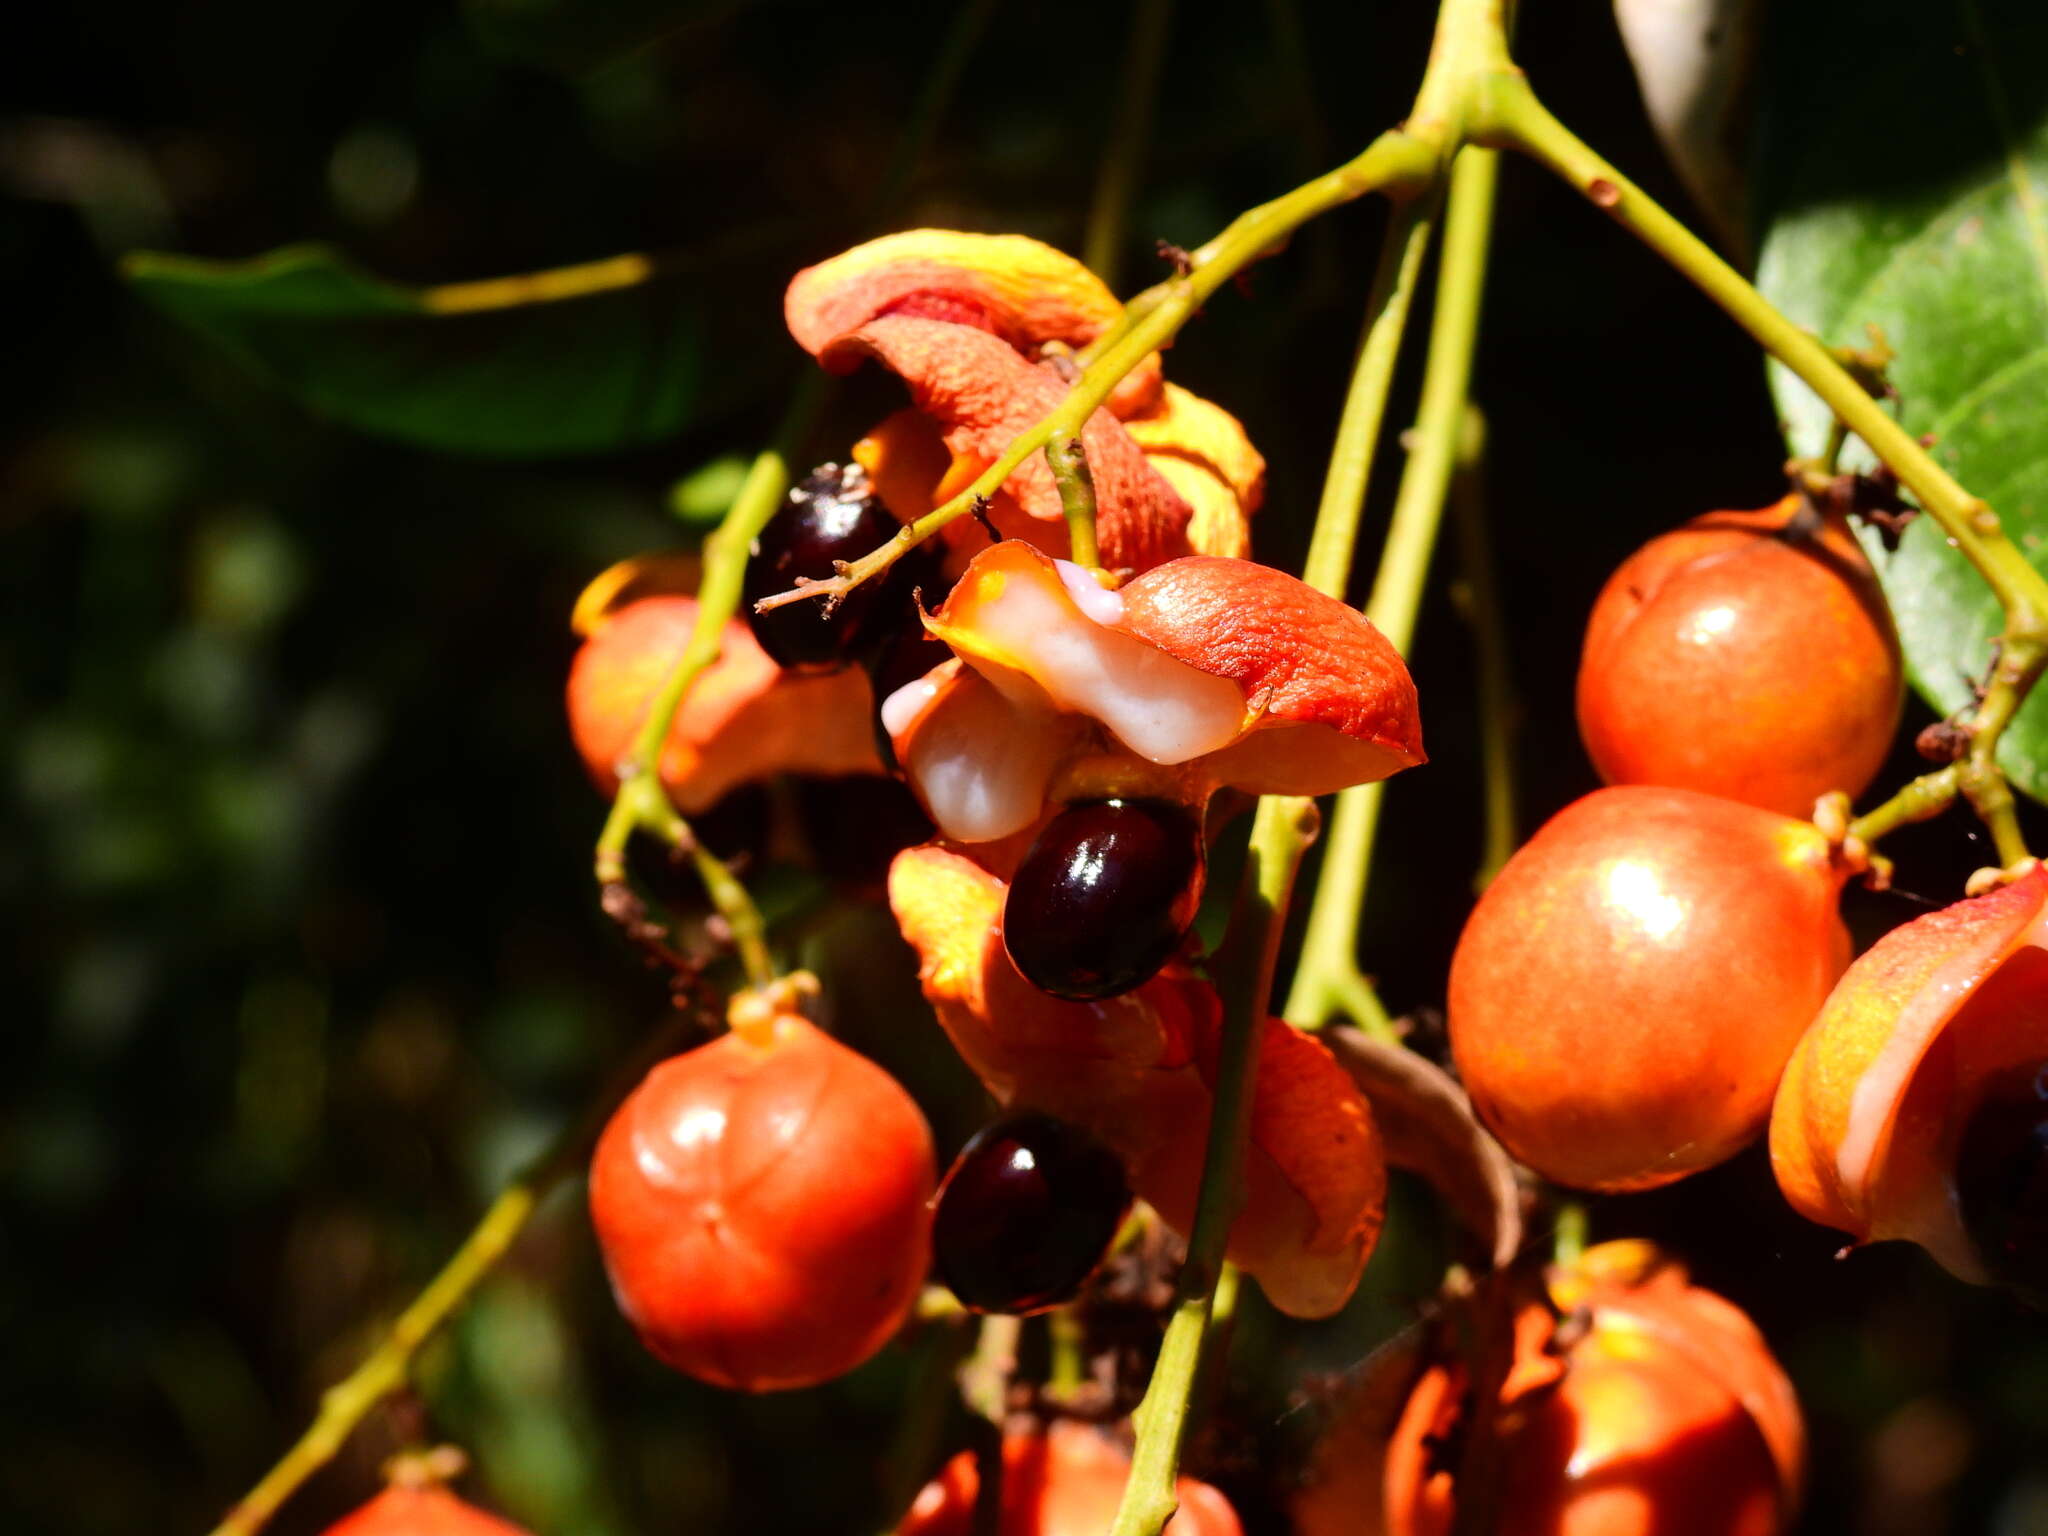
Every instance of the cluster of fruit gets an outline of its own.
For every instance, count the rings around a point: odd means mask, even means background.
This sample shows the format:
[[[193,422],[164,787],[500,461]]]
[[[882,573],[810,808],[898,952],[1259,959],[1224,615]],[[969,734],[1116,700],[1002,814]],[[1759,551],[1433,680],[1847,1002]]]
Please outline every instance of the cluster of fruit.
[[[2039,1291],[2048,1284],[2048,880],[2039,867],[1996,889],[1902,926],[1852,964],[1837,893],[1865,860],[1852,841],[1822,831],[1829,792],[1860,793],[1881,765],[1896,731],[1903,688],[1898,646],[1880,591],[1849,529],[1796,496],[1760,513],[1713,513],[1645,546],[1610,578],[1588,627],[1578,693],[1581,733],[1609,786],[1563,809],[1515,856],[1481,899],[1459,941],[1448,988],[1454,1058],[1482,1116],[1515,1156],[1557,1183],[1596,1191],[1652,1188],[1727,1159],[1769,1125],[1773,1162],[1785,1194],[1800,1211],[1863,1240],[1913,1238],[1960,1277]]]
[[[1215,829],[1258,794],[1325,795],[1423,761],[1414,689],[1400,657],[1356,610],[1246,556],[1263,465],[1228,415],[1164,381],[1155,355],[1130,373],[1075,443],[1092,480],[1102,569],[1073,561],[1055,470],[1032,458],[979,511],[834,606],[784,604],[727,626],[721,657],[686,696],[656,770],[685,814],[769,773],[898,775],[932,830],[894,858],[888,896],[942,1027],[1007,1114],[970,1141],[941,1181],[924,1115],[895,1081],[811,1023],[817,987],[801,975],[734,999],[727,1035],[658,1066],[610,1122],[591,1166],[591,1211],[619,1305],[660,1359],[703,1380],[755,1392],[817,1383],[859,1365],[905,1324],[932,1270],[971,1311],[1028,1314],[1072,1302],[1116,1243],[1135,1196],[1183,1233],[1193,1215],[1217,1067],[1222,1008],[1189,937]],[[1887,754],[1902,707],[1900,650],[1876,582],[1847,524],[1796,495],[1761,513],[1714,513],[1652,542],[1615,572],[1592,615],[1578,688],[1581,733],[1607,786],[1555,815],[1487,888],[1460,938],[1448,983],[1450,1050],[1478,1117],[1525,1167],[1571,1189],[1645,1190],[1726,1160],[1769,1126],[1778,1179],[1797,1208],[1860,1239],[1916,1238],[1958,1275],[2048,1292],[2048,872],[2036,871],[1898,930],[1854,964],[1836,902],[1867,856],[1816,804],[1864,789]],[[1798,1498],[1802,1436],[1790,1389],[1748,1320],[1639,1244],[1609,1245],[1513,1292],[1490,1435],[1508,1529],[1776,1531]],[[866,554],[976,478],[1069,387],[1073,357],[1116,322],[1117,302],[1079,265],[1031,241],[922,231],[871,243],[797,276],[787,297],[791,333],[829,369],[876,359],[905,381],[912,404],[797,486],[756,544],[745,584],[749,606]],[[1284,1313],[1326,1317],[1350,1298],[1381,1223],[1386,1160],[1368,1097],[1319,1040],[1272,1019],[1260,1030],[1246,1197],[1228,1251]],[[1482,1363],[1446,1341],[1362,1460],[1337,1429],[1296,1512],[1305,1530],[1358,1531],[1368,1502],[1394,1531],[1443,1532]],[[568,704],[577,748],[605,791],[697,614],[646,565],[609,575],[584,609]],[[1093,1429],[1062,1422],[1004,1444],[1003,1531],[1100,1528],[1122,1483],[1124,1452]],[[976,1494],[971,1458],[928,1487],[905,1531],[963,1531]],[[1220,1494],[1187,1483],[1179,1530],[1237,1530]]]

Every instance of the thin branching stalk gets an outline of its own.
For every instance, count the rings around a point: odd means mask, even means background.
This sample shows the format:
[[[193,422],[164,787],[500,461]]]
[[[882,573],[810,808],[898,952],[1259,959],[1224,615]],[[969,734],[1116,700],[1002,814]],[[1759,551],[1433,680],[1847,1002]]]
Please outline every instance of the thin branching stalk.
[[[1488,150],[1465,149],[1454,163],[1445,217],[1444,249],[1416,426],[1366,614],[1399,650],[1408,653],[1462,435],[1489,247],[1498,157]],[[1310,1029],[1346,1015],[1380,1039],[1393,1035],[1385,1009],[1358,968],[1356,946],[1384,785],[1377,783],[1348,788],[1339,796],[1285,1017]]]
[[[1157,1536],[1175,1510],[1178,1464],[1229,1232],[1242,1199],[1243,1166],[1258,1064],[1257,1042],[1264,1020],[1296,867],[1318,824],[1313,800],[1269,795],[1261,799],[1255,816],[1246,868],[1233,910],[1218,978],[1224,1013],[1208,1139],[1197,1207],[1173,1312],[1137,1419],[1138,1431],[1132,1468],[1110,1536]]]
[[[1473,132],[1484,141],[1527,154],[1558,175],[1702,290],[1774,357],[1808,385],[1893,472],[1987,583],[2005,613],[1997,666],[1969,726],[1969,750],[1955,781],[1992,832],[2001,860],[2009,866],[2027,858],[2007,783],[1996,759],[1997,741],[2048,663],[2048,581],[2009,537],[1995,511],[1956,482],[1821,342],[1783,316],[1735,270],[1554,117],[1517,73],[1501,72],[1483,78]]]
[[[567,1176],[580,1170],[614,1109],[656,1062],[673,1053],[691,1032],[692,1019],[676,1012],[648,1039],[570,1127],[502,1189],[452,1257],[396,1319],[381,1340],[352,1372],[323,1393],[316,1417],[301,1437],[216,1527],[211,1536],[254,1536],[292,1493],[334,1456],[357,1426],[386,1397],[404,1385],[416,1355],[510,1248],[543,1199]]]

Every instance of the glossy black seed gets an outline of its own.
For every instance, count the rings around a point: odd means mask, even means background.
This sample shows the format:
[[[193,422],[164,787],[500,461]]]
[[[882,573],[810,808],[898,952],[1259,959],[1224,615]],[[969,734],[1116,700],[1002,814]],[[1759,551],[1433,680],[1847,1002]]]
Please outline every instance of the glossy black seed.
[[[796,587],[798,577],[823,580],[836,574],[835,562],[856,560],[894,536],[900,526],[874,494],[865,471],[857,465],[822,465],[797,485],[754,543],[742,590],[752,632],[770,657],[784,667],[827,671],[847,664],[862,646],[909,614],[908,588],[894,576],[857,587],[828,615],[822,600],[799,601],[761,614],[752,610],[756,600]]]
[[[2048,1302],[2048,1062],[2009,1071],[1992,1080],[1959,1139],[1954,1176],[1960,1212],[1965,1228],[1994,1278]]]
[[[1154,975],[1180,946],[1199,906],[1204,871],[1200,823],[1188,809],[1165,800],[1109,800],[1073,803],[1048,823],[1018,866],[1005,901],[1004,936],[1008,954],[1023,976],[1042,991],[1071,1000],[1100,999],[1124,993]]]
[[[984,1128],[966,1143],[937,1191],[934,1207],[933,1248],[938,1274],[963,1305],[978,1311],[1023,1314],[1047,1309],[1071,1298],[1099,1265],[1128,1208],[1130,1195],[1121,1161],[1108,1148],[1080,1128],[1036,1112],[1011,1115]]]

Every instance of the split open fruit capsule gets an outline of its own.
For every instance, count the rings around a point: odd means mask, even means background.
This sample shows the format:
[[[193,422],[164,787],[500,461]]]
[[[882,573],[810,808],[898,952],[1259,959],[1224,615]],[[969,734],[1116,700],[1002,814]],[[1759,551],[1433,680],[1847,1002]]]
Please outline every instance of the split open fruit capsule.
[[[768,656],[745,623],[733,619],[723,630],[720,655],[696,680],[678,709],[660,754],[659,775],[670,797],[686,815],[696,815],[738,786],[783,773],[832,777],[883,772],[871,730],[871,692],[858,669],[815,675],[785,671]],[[664,684],[690,641],[699,612],[695,597],[664,593],[636,598],[590,616],[567,682],[566,703],[573,741],[595,786],[608,797],[618,793],[618,766],[629,752]]]
[[[1818,797],[1835,789],[1858,794],[1881,768],[1896,733],[1903,701],[1903,672],[1898,638],[1876,577],[1843,518],[1821,521],[1794,495],[1760,512],[1711,512],[1649,542],[1618,567],[1596,600],[1585,638],[1577,687],[1577,720],[1590,757],[1607,782],[1668,785],[1714,794],[1791,815],[1809,816]]]
[[[1102,1536],[1113,1523],[1130,1469],[1129,1457],[1098,1429],[1063,1419],[1040,1434],[1012,1434],[1002,1440],[1003,1474],[997,1536]],[[980,1481],[973,1452],[962,1452],[921,1491],[896,1536],[970,1536]],[[1211,1485],[1185,1476],[1176,1481],[1177,1512],[1164,1527],[1165,1536],[1242,1536],[1242,1524],[1224,1496]]]
[[[618,1304],[654,1354],[680,1371],[721,1386],[759,1392],[810,1385],[844,1373],[876,1354],[909,1315],[926,1274],[935,1161],[929,1128],[914,1102],[884,1071],[787,1010],[759,1029],[738,1030],[658,1065],[615,1113],[597,1145],[590,1176],[591,1213]]]
[[[2040,867],[2000,889],[1922,916],[1881,939],[1847,971],[1799,1045],[1778,1091],[1771,1124],[1771,1158],[1782,1190],[1801,1213],[1864,1241],[1912,1239],[1965,1281],[2005,1283],[2048,1303],[2048,869]]]
[[[1645,1242],[1603,1243],[1551,1278],[1549,1304],[1532,1301],[1516,1315],[1514,1356],[1493,1421],[1498,1453],[1497,1536],[1773,1536],[1789,1527],[1803,1478],[1804,1430],[1794,1390],[1750,1319],[1725,1299],[1688,1284],[1684,1271]],[[1383,1469],[1386,1536],[1447,1536],[1458,1508],[1457,1456],[1471,1399],[1466,1369],[1457,1362],[1431,1367],[1416,1384],[1386,1449]]]
[[[1784,1063],[1847,963],[1850,941],[1836,909],[1844,872],[1816,827],[1747,805],[1679,789],[1627,786],[1596,791],[1558,812],[1507,864],[1473,910],[1454,953],[1448,988],[1448,1026],[1457,1067],[1481,1117],[1515,1156],[1558,1183],[1595,1190],[1644,1189],[1670,1182],[1733,1156],[1763,1128]]]
[[[1124,994],[1154,974],[1180,945],[1201,895],[1203,809],[1225,785],[1253,794],[1323,795],[1423,761],[1414,686],[1398,653],[1359,612],[1281,572],[1239,559],[1192,557],[1167,561],[1112,592],[1091,572],[1012,539],[977,554],[927,626],[953,657],[888,695],[880,709],[896,758],[939,832],[956,845],[1034,840],[1015,873],[1003,931],[1018,970],[1041,989],[1066,999],[1093,1000]]]

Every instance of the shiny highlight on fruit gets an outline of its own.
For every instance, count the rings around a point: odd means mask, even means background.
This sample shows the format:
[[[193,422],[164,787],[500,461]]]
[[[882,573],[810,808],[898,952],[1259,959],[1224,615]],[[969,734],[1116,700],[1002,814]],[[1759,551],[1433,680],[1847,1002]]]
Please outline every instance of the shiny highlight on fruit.
[[[938,1275],[965,1307],[982,1312],[1030,1315],[1070,1300],[1102,1262],[1132,1202],[1124,1168],[1115,1153],[1085,1130],[1044,1113],[1026,1112],[1003,1117],[980,1130],[965,1144],[940,1185],[933,1211],[933,1250]]]
[[[1201,822],[1191,810],[1168,801],[1107,799],[1069,805],[1046,824],[1014,871],[1004,905],[1003,930],[1007,952],[1023,978],[1053,996],[1071,1000],[1094,1000],[1120,995],[1150,978],[1179,950],[1199,907],[1205,873]]]
[[[1845,873],[1816,827],[1746,805],[1679,789],[1626,786],[1596,791],[1559,812],[1511,859],[1471,913],[1452,960],[1448,1000],[1449,1037],[1458,1069],[1481,1117],[1515,1156],[1558,1183],[1595,1190],[1639,1190],[1670,1182],[1731,1157],[1762,1130],[1783,1064],[1849,959],[1849,940],[1836,908]]]
[[[1794,816],[1809,816],[1818,797],[1835,789],[1860,794],[1881,767],[1897,731],[1903,700],[1903,669],[1898,638],[1876,577],[1844,519],[1823,520],[1796,495],[1758,512],[1711,512],[1649,542],[1617,568],[1595,602],[1584,643],[1577,688],[1577,720],[1590,757],[1608,783],[1665,785],[1714,794]]]
[[[757,1392],[812,1385],[853,1369],[886,1345],[916,1303],[929,1260],[929,1201],[937,1172],[930,1132],[916,1105],[886,1072],[784,1009],[658,1065],[618,1109],[600,1139],[590,1169],[590,1209],[615,1297],[651,1352],[674,1368],[717,1385]]]

